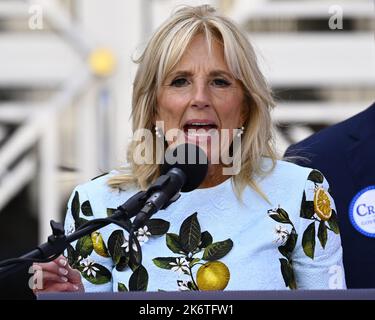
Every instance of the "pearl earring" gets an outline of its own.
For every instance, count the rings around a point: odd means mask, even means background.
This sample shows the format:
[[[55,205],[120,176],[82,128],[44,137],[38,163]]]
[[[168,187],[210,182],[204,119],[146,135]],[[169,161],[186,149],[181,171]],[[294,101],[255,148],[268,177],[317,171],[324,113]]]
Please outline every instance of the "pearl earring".
[[[238,138],[239,137],[243,134],[245,128],[244,127],[243,125],[240,129],[239,128],[236,134]]]
[[[161,129],[155,126],[155,133],[158,138],[161,138],[162,136]]]

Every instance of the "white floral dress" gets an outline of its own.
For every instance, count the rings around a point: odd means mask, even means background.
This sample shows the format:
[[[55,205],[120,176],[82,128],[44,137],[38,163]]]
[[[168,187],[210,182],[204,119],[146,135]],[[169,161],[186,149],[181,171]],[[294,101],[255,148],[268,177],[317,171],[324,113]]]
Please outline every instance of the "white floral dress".
[[[345,279],[342,261],[342,251],[336,211],[327,181],[319,171],[305,168],[279,160],[274,170],[266,177],[258,180],[258,184],[269,200],[265,200],[249,187],[244,190],[242,203],[236,198],[230,179],[212,188],[198,189],[184,194],[167,208],[156,213],[148,223],[136,232],[137,240],[129,247],[129,220],[124,220],[125,229],[111,224],[71,244],[66,252],[71,265],[81,272],[86,291],[122,291],[231,290],[335,289],[345,288]],[[111,216],[116,208],[138,191],[108,188],[106,181],[114,171],[75,188],[69,200],[65,222],[65,231],[71,233],[88,220]],[[265,160],[265,165],[269,165],[269,161]]]

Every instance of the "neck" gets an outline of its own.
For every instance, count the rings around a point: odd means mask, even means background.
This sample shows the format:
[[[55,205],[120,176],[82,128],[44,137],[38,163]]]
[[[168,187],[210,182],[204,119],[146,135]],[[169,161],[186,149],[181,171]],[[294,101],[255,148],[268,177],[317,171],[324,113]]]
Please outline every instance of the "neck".
[[[215,164],[217,165],[209,165],[207,175],[205,179],[199,187],[200,188],[208,188],[216,186],[223,182],[231,177],[230,175],[223,175],[223,167],[219,164]]]

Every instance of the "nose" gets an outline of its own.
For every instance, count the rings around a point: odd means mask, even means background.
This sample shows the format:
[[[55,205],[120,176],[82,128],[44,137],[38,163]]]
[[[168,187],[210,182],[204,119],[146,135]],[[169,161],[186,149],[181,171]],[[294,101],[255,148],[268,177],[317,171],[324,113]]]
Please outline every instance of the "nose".
[[[202,82],[198,83],[197,82],[194,86],[191,104],[192,107],[202,109],[200,108],[205,108],[210,106],[211,104],[209,89],[206,83]]]

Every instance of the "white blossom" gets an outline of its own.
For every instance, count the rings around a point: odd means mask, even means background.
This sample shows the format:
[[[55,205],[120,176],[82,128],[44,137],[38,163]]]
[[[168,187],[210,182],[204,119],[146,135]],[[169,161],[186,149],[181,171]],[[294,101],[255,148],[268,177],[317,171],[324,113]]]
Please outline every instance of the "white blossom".
[[[183,257],[179,258],[176,258],[176,262],[172,262],[168,263],[172,266],[171,270],[179,273],[179,275],[183,274],[185,272],[189,272],[189,264],[187,260]]]
[[[130,235],[126,234],[124,236],[124,242],[121,246],[121,247],[125,248],[125,252],[129,252],[129,236]],[[132,247],[134,251],[138,251],[138,249],[134,241],[133,240]]]
[[[287,229],[280,225],[278,225],[275,229],[276,238],[274,242],[279,243],[283,245],[287,240],[289,236],[289,233]]]
[[[181,291],[190,291],[189,284],[188,286],[188,281],[184,281],[181,280],[177,281],[178,285],[178,289]]]
[[[144,228],[139,228],[137,232],[137,237],[138,241],[142,243],[146,243],[151,235],[152,234],[148,231],[148,227],[146,226],[142,227]]]
[[[91,276],[96,277],[96,272],[100,270],[98,268],[94,266],[95,262],[89,257],[85,258],[87,259],[83,259],[80,261],[80,265],[84,267],[83,270],[87,275],[88,276],[93,275]]]

